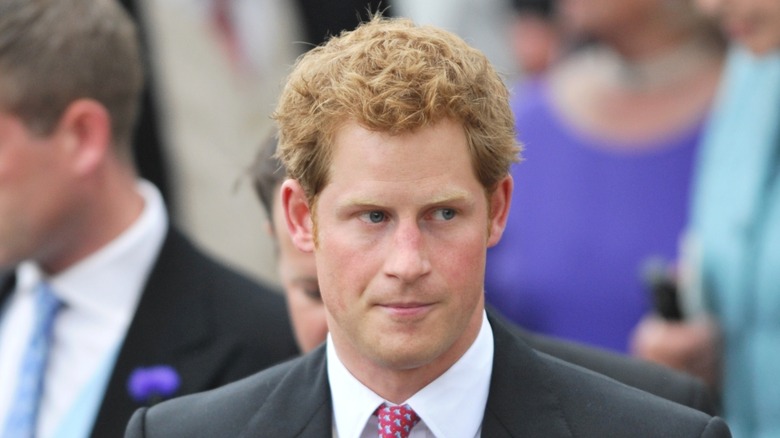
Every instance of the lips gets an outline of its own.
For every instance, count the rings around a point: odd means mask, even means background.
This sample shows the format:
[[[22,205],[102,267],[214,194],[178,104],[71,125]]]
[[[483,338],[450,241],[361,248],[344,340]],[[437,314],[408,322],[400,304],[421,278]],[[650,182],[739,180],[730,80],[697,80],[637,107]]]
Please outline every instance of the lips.
[[[421,303],[413,302],[411,303],[392,303],[382,304],[380,305],[384,307],[399,308],[408,308],[421,307],[426,305],[425,303]]]
[[[388,303],[378,304],[379,307],[388,312],[395,317],[401,317],[405,318],[418,317],[422,316],[428,312],[433,306],[432,304],[415,302],[402,302],[398,303]]]

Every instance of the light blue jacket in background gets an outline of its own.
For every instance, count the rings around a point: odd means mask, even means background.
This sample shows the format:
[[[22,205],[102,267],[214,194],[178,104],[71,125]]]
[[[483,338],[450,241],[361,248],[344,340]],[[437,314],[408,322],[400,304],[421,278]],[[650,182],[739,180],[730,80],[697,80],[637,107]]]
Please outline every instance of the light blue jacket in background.
[[[726,73],[702,149],[693,199],[691,233],[695,238],[700,256],[701,282],[705,303],[720,320],[725,337],[724,366],[724,412],[735,437],[780,437],[780,179],[778,172],[780,165],[780,52],[757,59],[743,49],[733,49],[729,55]]]

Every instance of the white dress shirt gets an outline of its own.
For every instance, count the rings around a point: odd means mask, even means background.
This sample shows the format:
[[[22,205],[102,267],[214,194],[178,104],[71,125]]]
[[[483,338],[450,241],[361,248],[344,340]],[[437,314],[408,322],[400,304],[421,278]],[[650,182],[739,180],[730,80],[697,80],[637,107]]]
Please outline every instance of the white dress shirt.
[[[428,438],[479,437],[488,396],[493,360],[493,334],[485,313],[478,336],[464,355],[443,374],[403,403],[409,404],[422,420],[411,430],[410,438]],[[338,438],[377,438],[378,420],[373,414],[377,407],[386,401],[355,378],[340,360],[328,334],[327,345],[327,370],[334,410],[333,435]]]
[[[49,356],[38,420],[38,437],[51,437],[58,433],[61,424],[91,424],[99,407],[99,396],[104,392],[116,354],[130,324],[148,276],[164,240],[168,224],[168,219],[160,193],[153,185],[145,181],[139,181],[138,189],[145,201],[144,211],[133,224],[115,239],[96,252],[56,276],[46,279],[63,304],[53,327],[53,344]],[[34,287],[45,276],[35,263],[25,261],[17,268],[17,284],[0,318],[0,424],[4,424],[13,396],[21,361],[34,323]],[[98,400],[89,412],[74,408],[74,403],[90,398],[85,392],[96,392]],[[76,421],[68,418],[72,411],[85,418]],[[96,376],[102,376],[102,381],[95,381]]]

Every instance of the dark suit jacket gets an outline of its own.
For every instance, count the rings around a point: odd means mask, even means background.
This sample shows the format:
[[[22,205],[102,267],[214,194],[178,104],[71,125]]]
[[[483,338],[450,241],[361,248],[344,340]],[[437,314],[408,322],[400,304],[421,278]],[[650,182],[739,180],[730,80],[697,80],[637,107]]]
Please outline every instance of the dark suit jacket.
[[[488,400],[482,425],[482,436],[488,438],[515,437],[676,437],[730,437],[729,429],[722,420],[647,393],[586,369],[533,350],[500,321],[491,320],[495,345],[494,361]],[[126,438],[151,437],[331,437],[332,423],[332,408],[323,346],[312,353],[214,391],[175,399],[135,413],[128,427]]]
[[[176,230],[170,230],[148,280],[114,367],[92,433],[93,437],[118,437],[122,435],[133,411],[140,407],[128,394],[127,381],[132,371],[141,366],[169,365],[175,368],[182,381],[176,396],[212,389],[247,376],[296,355],[297,351],[283,296],[264,288],[207,257]],[[4,300],[12,288],[6,287],[0,299]]]
[[[650,362],[617,354],[612,352],[526,331],[515,326],[510,326],[512,330],[531,347],[536,350],[607,376],[627,385],[640,389],[655,395],[701,411],[710,415],[719,415],[719,407],[716,398],[703,381],[690,375]]]

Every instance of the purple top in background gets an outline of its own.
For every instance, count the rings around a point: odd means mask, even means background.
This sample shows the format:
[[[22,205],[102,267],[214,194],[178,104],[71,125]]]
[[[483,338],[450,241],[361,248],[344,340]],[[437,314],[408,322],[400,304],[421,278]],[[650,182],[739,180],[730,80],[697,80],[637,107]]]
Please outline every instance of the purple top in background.
[[[507,228],[499,245],[488,250],[486,277],[486,297],[488,302],[512,320],[531,330],[626,352],[630,331],[649,309],[650,299],[640,277],[641,264],[650,256],[660,256],[670,260],[675,258],[680,235],[687,218],[690,178],[697,144],[701,133],[701,122],[672,137],[661,139],[659,144],[619,149],[582,133],[566,124],[552,107],[545,83],[534,81],[521,86],[512,102],[519,139],[525,146],[524,161],[512,169],[515,186]]]

